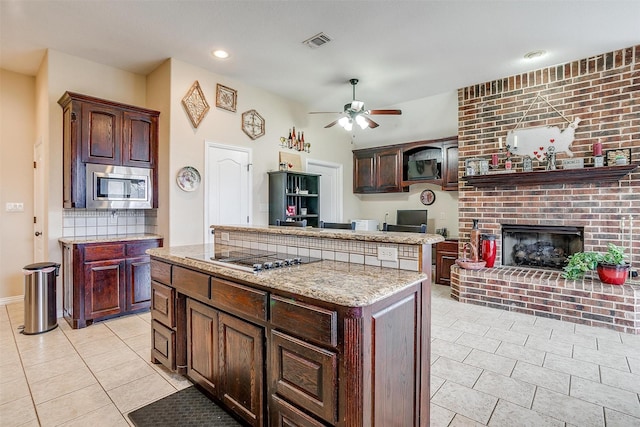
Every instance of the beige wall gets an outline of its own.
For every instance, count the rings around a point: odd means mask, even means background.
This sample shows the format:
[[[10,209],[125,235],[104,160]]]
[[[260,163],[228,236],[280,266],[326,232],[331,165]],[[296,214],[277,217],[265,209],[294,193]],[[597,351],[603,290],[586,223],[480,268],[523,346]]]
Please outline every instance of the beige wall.
[[[30,167],[34,141],[42,140],[47,158],[46,173],[48,184],[45,196],[49,214],[45,219],[46,261],[62,262],[58,239],[62,233],[62,110],[56,102],[66,90],[124,103],[155,109],[161,112],[159,150],[160,179],[159,186],[158,232],[166,237],[165,243],[173,245],[199,243],[204,239],[204,197],[202,190],[186,194],[175,185],[175,175],[182,166],[189,165],[204,169],[204,141],[251,148],[253,164],[253,224],[267,224],[269,215],[261,207],[268,203],[267,171],[277,169],[280,136],[285,136],[291,126],[304,131],[306,141],[311,143],[311,153],[300,153],[304,165],[306,158],[344,164],[344,219],[371,218],[382,220],[386,211],[395,213],[396,209],[420,209],[419,194],[424,187],[412,186],[411,191],[400,195],[359,196],[352,193],[352,150],[366,146],[448,136],[456,133],[455,127],[449,132],[448,121],[456,122],[456,114],[442,105],[443,99],[448,102],[448,95],[399,105],[405,112],[402,116],[403,126],[387,125],[356,137],[353,144],[351,136],[338,127],[323,129],[329,118],[322,115],[308,115],[304,106],[273,94],[174,59],[168,60],[147,77],[50,50],[43,61],[35,79],[3,71],[2,75],[23,83],[5,93],[3,84],[0,105],[12,104],[11,126],[2,126],[2,165],[0,170],[2,202],[13,201],[6,199],[6,176],[14,176],[6,167],[17,168],[16,157],[22,158]],[[20,272],[22,266],[32,262],[32,226],[30,221],[10,229],[24,236],[24,261],[8,258],[4,235],[0,244],[1,290],[0,297],[21,295],[23,279]],[[193,128],[180,102],[195,80],[199,81],[211,108],[197,130]],[[266,118],[266,135],[254,141],[250,140],[240,129],[241,112],[254,108]],[[215,92],[216,82],[238,90],[237,113],[215,108]],[[28,183],[20,193],[25,202],[25,213],[11,218],[32,218],[32,169],[18,169]],[[454,193],[439,193],[432,208],[447,211],[447,220],[457,213]],[[6,136],[19,133],[26,139],[23,145],[8,144]],[[10,153],[13,161],[5,162],[5,153]],[[19,98],[21,109],[16,109],[14,98]],[[7,214],[2,211],[2,226],[6,223]],[[435,222],[430,228],[450,225]],[[451,120],[443,120],[443,116],[449,116]]]
[[[33,262],[33,227],[32,223],[33,213],[33,156],[36,139],[34,126],[36,109],[35,78],[0,69],[0,143],[0,293],[0,299],[23,295],[24,277],[21,272],[22,267]],[[19,202],[24,204],[24,212],[6,212],[5,207],[7,202]]]

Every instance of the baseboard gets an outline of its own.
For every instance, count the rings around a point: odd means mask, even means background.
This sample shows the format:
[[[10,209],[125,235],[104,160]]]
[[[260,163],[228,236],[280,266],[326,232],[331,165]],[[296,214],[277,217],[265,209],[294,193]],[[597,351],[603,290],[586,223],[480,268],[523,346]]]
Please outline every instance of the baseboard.
[[[16,303],[22,302],[24,299],[24,295],[17,295],[19,296],[15,296],[0,298],[0,306]],[[57,318],[62,318],[63,316],[63,310],[57,310],[56,314]]]
[[[24,295],[17,295],[19,296],[15,296],[0,298],[0,306],[2,305],[6,305],[20,302],[24,300]]]

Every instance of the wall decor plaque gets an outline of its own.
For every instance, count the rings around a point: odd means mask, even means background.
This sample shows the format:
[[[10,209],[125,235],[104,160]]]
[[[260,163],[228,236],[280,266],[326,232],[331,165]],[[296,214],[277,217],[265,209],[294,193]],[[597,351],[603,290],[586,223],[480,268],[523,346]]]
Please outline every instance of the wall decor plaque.
[[[182,100],[182,103],[186,111],[193,126],[197,128],[210,108],[205,98],[198,81],[195,82]]]
[[[237,95],[237,91],[233,89],[217,83],[216,88],[216,107],[224,109],[232,112],[236,112]]]
[[[606,162],[607,166],[626,165],[631,163],[631,151],[630,147],[625,149],[614,149],[605,151]]]

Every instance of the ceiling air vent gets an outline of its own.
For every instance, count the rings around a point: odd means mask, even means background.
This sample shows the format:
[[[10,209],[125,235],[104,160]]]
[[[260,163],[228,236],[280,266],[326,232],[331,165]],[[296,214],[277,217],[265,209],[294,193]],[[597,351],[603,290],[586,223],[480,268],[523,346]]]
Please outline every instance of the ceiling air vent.
[[[302,42],[304,44],[311,48],[317,48],[331,41],[331,38],[325,34],[321,32]]]

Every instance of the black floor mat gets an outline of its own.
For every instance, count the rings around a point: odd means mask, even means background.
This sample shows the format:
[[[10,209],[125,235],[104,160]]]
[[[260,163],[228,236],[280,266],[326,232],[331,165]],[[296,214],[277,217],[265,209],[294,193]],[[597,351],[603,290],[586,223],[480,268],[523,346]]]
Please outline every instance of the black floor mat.
[[[136,427],[191,427],[200,426],[233,427],[242,426],[223,409],[217,405],[195,387],[191,386],[127,414]]]

